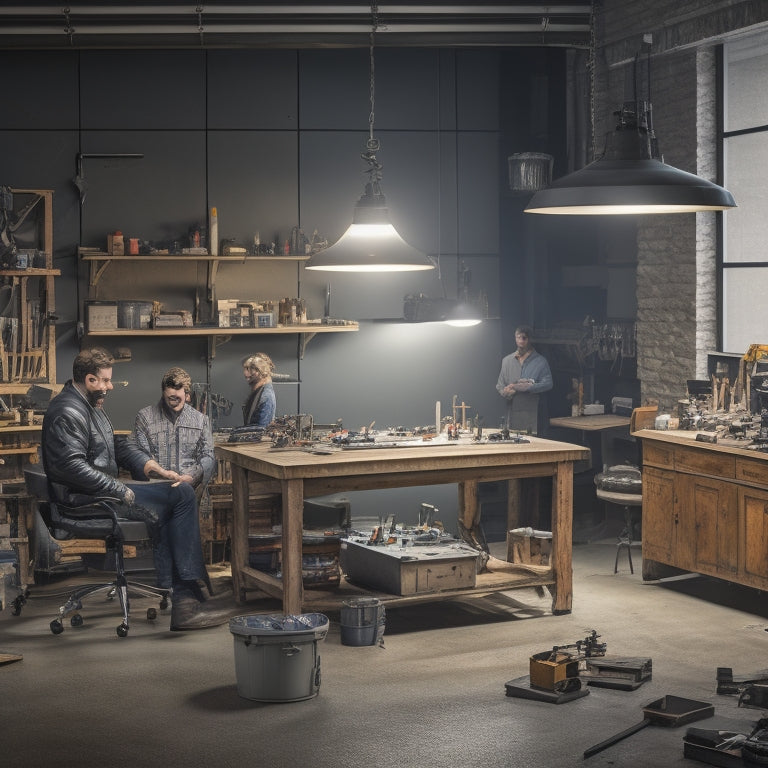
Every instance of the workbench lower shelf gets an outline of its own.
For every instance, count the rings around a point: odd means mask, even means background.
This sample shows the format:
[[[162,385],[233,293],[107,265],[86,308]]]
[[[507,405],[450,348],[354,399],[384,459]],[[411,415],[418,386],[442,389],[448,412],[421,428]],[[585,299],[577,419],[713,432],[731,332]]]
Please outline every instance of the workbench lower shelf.
[[[527,588],[545,588],[552,596],[553,604],[555,597],[555,578],[552,569],[521,566],[492,558],[490,566],[493,570],[475,575],[475,587],[425,592],[407,595],[398,595],[361,586],[342,578],[338,586],[328,589],[316,587],[305,589],[303,593],[303,610],[310,612],[323,610],[332,611],[339,610],[346,601],[365,597],[378,599],[382,604],[392,607],[465,598],[477,598],[503,591]],[[267,597],[265,593],[249,585],[245,587],[246,594],[246,602]]]

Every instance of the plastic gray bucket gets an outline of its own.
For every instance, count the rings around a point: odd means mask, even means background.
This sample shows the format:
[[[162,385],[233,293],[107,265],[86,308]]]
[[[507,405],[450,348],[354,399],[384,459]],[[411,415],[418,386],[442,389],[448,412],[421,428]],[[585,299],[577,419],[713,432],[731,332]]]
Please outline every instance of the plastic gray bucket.
[[[317,643],[327,635],[329,620],[325,615],[316,613],[297,615],[250,615],[230,618],[229,627],[234,639],[235,664],[238,694],[244,698],[262,702],[287,702],[304,700],[316,696],[320,686],[320,657],[317,651]]]
[[[361,598],[344,602],[340,614],[341,641],[342,645],[353,646],[369,646],[382,643],[385,623],[385,608],[377,598]]]

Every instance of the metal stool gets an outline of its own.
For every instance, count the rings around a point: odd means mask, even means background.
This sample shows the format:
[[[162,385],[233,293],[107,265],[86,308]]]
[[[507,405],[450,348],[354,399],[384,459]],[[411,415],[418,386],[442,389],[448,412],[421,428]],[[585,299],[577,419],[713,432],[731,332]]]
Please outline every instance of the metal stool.
[[[641,543],[634,540],[634,532],[635,524],[632,513],[632,508],[642,506],[642,474],[639,467],[631,464],[624,464],[606,468],[603,472],[595,476],[596,496],[603,501],[621,506],[624,511],[625,527],[618,539],[614,573],[618,573],[618,559],[622,548],[626,548],[631,572],[634,574],[631,552],[632,545]]]
[[[626,548],[631,573],[634,574],[631,551],[632,545],[640,545],[642,541],[634,539],[634,529],[636,524],[633,518],[633,508],[642,507],[642,494],[623,493],[614,491],[604,490],[598,487],[596,491],[597,498],[623,507],[625,524],[625,528],[618,538],[614,573],[618,573],[618,560],[622,548]]]

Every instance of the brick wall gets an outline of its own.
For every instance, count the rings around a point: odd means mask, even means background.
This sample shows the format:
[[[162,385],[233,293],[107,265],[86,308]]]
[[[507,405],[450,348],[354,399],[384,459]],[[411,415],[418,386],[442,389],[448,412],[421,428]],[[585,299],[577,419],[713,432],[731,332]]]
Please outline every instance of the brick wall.
[[[717,283],[718,279],[717,264],[717,214],[703,212],[696,215],[696,379],[708,378],[707,353],[718,350],[718,319],[717,304],[718,298]],[[697,113],[697,173],[705,178],[717,180],[718,147],[716,110],[717,76],[714,50],[710,47],[697,51],[697,87],[699,95]]]
[[[651,96],[653,107],[653,123],[665,163],[715,180],[717,163],[716,80],[714,45],[731,30],[768,25],[768,3],[749,0],[595,0],[596,67],[595,92],[596,150],[602,152],[602,135],[613,127],[611,113],[626,99],[632,98],[633,66],[646,34],[651,35]],[[685,392],[687,379],[706,377],[706,353],[717,349],[717,326],[716,213],[640,217],[637,222],[637,306],[638,374],[643,402],[658,401],[662,410],[670,411]],[[643,89],[645,64],[641,60],[638,70]]]

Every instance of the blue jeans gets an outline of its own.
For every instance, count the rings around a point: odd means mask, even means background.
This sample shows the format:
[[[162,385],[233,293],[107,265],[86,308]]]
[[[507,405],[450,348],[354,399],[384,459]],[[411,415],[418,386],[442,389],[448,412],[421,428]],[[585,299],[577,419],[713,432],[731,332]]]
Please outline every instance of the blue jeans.
[[[129,518],[145,521],[153,544],[155,567],[158,587],[169,588],[182,581],[207,580],[200,535],[197,501],[193,486],[183,482],[173,488],[171,482],[156,481],[151,483],[131,482],[125,484],[135,492],[135,504],[126,512]]]

